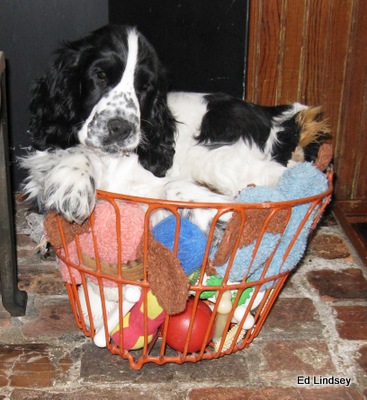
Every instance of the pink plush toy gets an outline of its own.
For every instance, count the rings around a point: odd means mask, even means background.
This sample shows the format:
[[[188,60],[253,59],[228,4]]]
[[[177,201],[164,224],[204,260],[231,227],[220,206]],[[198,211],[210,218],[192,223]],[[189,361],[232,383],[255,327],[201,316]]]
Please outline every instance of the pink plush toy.
[[[145,222],[145,211],[140,205],[117,200],[115,202],[101,201],[96,205],[92,218],[87,220],[81,225],[70,223],[57,214],[49,212],[45,220],[45,229],[49,241],[57,251],[62,277],[66,283],[73,283],[77,285],[85,283],[78,270],[78,266],[85,271],[84,277],[97,284],[101,284],[93,274],[99,267],[102,273],[112,278],[102,278],[103,286],[116,287],[116,278],[120,272],[123,279],[130,282],[136,282],[144,279],[144,266],[143,261],[147,255],[147,268],[149,284],[152,291],[165,311],[170,315],[182,312],[185,308],[189,290],[189,283],[178,259],[169,249],[154,239],[153,235],[149,231],[148,239],[147,254],[145,252],[144,230]],[[99,263],[96,255],[98,251]]]
[[[117,265],[118,245],[116,217],[119,213],[121,248],[120,255],[122,264],[137,259],[137,249],[144,230],[144,210],[138,205],[121,201],[115,201],[116,208],[110,203],[106,201],[97,202],[94,212],[94,220],[93,235],[91,229],[86,233],[81,234],[79,237],[80,251],[83,257],[87,257],[88,261],[95,260],[96,256],[94,241],[95,239],[100,260],[111,265]],[[82,283],[81,277],[78,271],[74,268],[70,268],[70,272],[65,263],[60,260],[60,271],[65,282],[71,283],[71,275],[73,276],[77,284]],[[74,239],[67,247],[68,253],[68,258],[71,263],[78,265],[79,261],[77,247]],[[116,284],[111,280],[106,280],[102,283],[106,286],[113,286]],[[87,260],[80,260],[80,264],[85,264]],[[65,256],[65,252],[62,248],[62,256]]]
[[[127,350],[134,350],[142,348],[144,345],[144,292],[142,291],[139,301],[135,304],[131,310],[123,319],[123,347]],[[165,319],[166,313],[159,304],[156,297],[152,293],[150,289],[147,293],[147,312],[148,319],[147,323],[148,337],[148,342],[150,342],[160,326],[161,326]],[[111,337],[116,344],[120,347],[120,326],[118,325],[111,333]]]

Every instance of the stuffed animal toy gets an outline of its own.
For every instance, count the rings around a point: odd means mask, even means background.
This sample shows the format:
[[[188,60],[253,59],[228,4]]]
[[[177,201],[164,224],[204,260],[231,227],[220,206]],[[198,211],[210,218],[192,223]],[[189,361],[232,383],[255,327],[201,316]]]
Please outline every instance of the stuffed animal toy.
[[[120,347],[123,346],[124,349],[129,350],[134,350],[142,348],[144,345],[145,319],[144,314],[144,307],[147,306],[147,315],[148,319],[147,322],[148,344],[152,339],[165,319],[166,313],[160,305],[157,299],[149,289],[146,294],[146,301],[144,301],[144,291],[142,291],[139,301],[123,319],[123,324],[122,333],[119,324],[114,328],[111,333],[112,340]],[[121,340],[121,333],[122,335],[122,343]]]
[[[229,222],[226,230],[218,248],[212,248],[213,262],[213,266],[219,266],[225,264],[233,250],[238,234],[242,220],[239,214],[235,214]],[[272,210],[262,209],[257,209],[248,209],[244,211],[246,222],[240,238],[239,248],[241,249],[254,243],[258,238],[261,229]],[[256,186],[248,186],[237,199],[238,202],[251,203],[265,203],[270,201],[277,202],[287,201],[289,199],[277,188]],[[287,214],[286,210],[281,210],[271,218],[266,227],[264,237],[270,250],[269,255],[273,249],[279,236],[275,237],[266,234],[270,233],[275,235],[284,231]],[[330,164],[333,153],[332,146],[324,142],[320,147],[317,159],[313,165],[321,171],[325,171]],[[238,255],[245,261],[251,256],[254,246],[239,251]],[[253,268],[258,264],[262,264],[261,261],[267,258],[262,250],[262,255],[261,260],[253,260]],[[297,198],[308,197],[305,193],[299,193]],[[207,267],[209,274],[217,272]],[[309,170],[309,167],[297,167],[300,168]],[[304,183],[311,182],[307,178]],[[301,185],[301,192],[304,186],[305,185]],[[318,176],[324,176],[317,173]],[[288,176],[289,172],[284,175]]]
[[[315,208],[308,217],[296,239],[287,257],[283,260],[285,254],[291,244],[297,231],[309,210],[310,204],[306,203],[293,206],[291,216],[283,235],[270,264],[267,272],[264,278],[274,275],[278,273],[292,270],[301,259],[305,251],[308,237],[315,216],[317,212]],[[280,179],[278,185],[278,189],[287,200],[299,199],[314,196],[322,193],[326,191],[328,187],[328,183],[326,175],[309,163],[300,163],[291,168],[287,169]],[[255,280],[259,279],[261,275],[261,271],[256,271],[250,279]],[[268,283],[265,287],[270,285]]]
[[[240,281],[250,273],[250,269],[252,270],[260,268],[266,261],[274,249],[286,224],[286,210],[281,210],[271,217],[269,222],[271,209],[253,208],[244,209],[245,224],[241,232],[239,246],[234,264],[232,265],[229,277],[230,281]],[[242,220],[241,215],[235,213],[227,225],[225,232],[219,246],[211,248],[212,265],[216,267],[216,273],[220,278],[224,278],[227,269],[230,256],[233,251],[237,238],[241,228]],[[240,193],[236,200],[237,202],[248,203],[260,203],[272,201],[285,201],[284,196],[272,187],[250,186]],[[255,257],[253,257],[255,246],[260,234],[261,229],[266,222],[266,228]]]
[[[87,280],[85,285],[81,284],[78,288],[78,296],[80,304],[80,313],[79,317],[82,317],[85,325],[89,328],[93,325],[95,332],[103,326],[103,311],[101,297],[98,285],[88,280]],[[116,299],[109,297],[105,291],[105,307],[107,318],[117,306],[118,302],[117,303]],[[90,314],[87,305],[89,302],[90,308]]]
[[[60,248],[61,255],[65,257],[64,244],[59,233],[58,220],[62,225],[62,229],[64,234],[68,252],[68,261],[74,264],[79,265],[79,253],[81,254],[80,264],[87,270],[95,271],[97,267],[96,261],[94,241],[96,241],[100,260],[101,271],[107,275],[111,275],[111,279],[103,279],[103,286],[117,286],[113,279],[118,275],[117,256],[116,214],[120,215],[121,260],[122,278],[127,280],[136,281],[143,279],[144,275],[143,263],[136,260],[144,260],[144,237],[143,233],[145,213],[141,207],[130,202],[116,201],[114,207],[110,202],[102,201],[97,203],[94,214],[93,234],[91,228],[91,222],[86,222],[83,226],[65,221],[62,217],[50,213],[46,218],[45,227],[50,243],[56,248]],[[189,294],[188,290],[189,286],[188,279],[181,266],[180,260],[166,247],[154,239],[153,235],[149,232],[148,237],[147,264],[148,268],[148,278],[151,289],[163,308],[170,314],[180,313],[185,309],[187,299]],[[82,280],[79,271],[75,268],[69,267],[59,259],[60,271],[65,282],[70,283],[74,280],[76,284],[81,284]],[[75,234],[79,235],[79,240],[80,253],[75,242]],[[88,280],[98,283],[93,275],[88,274]]]
[[[159,303],[169,315],[177,314],[181,312],[186,308],[186,304],[189,293],[189,283],[188,278],[182,268],[179,260],[167,247],[155,240],[152,233],[149,231],[148,238],[147,263],[148,267],[148,281],[153,294],[157,297]],[[142,260],[144,259],[144,239],[143,237],[138,249],[137,257]]]
[[[253,242],[238,249],[230,271],[228,279],[232,281],[239,281],[248,277],[253,281],[260,279],[266,262],[271,254],[275,251],[265,277],[273,276],[281,272],[289,271],[294,268],[301,258],[305,250],[308,236],[316,210],[311,213],[299,234],[287,258],[283,260],[284,255],[293,239],[296,232],[307,212],[310,204],[300,204],[292,207],[286,227],[284,227],[285,216],[284,212],[288,214],[287,210],[278,213],[283,221],[283,224],[275,221],[275,225],[268,233],[269,224],[256,252],[256,257],[253,256],[257,238],[252,237]],[[248,187],[241,191],[237,198],[237,202],[248,203],[262,203],[266,201],[286,201],[304,198],[319,194],[327,190],[328,184],[325,174],[308,162],[297,164],[284,172],[276,187]],[[223,265],[218,265],[218,259],[224,260],[216,254],[217,249],[212,249],[213,263],[219,277],[224,278],[228,265],[228,257]],[[225,251],[221,250],[224,255],[230,255],[239,231],[237,230],[223,235],[227,239],[224,243],[226,247]],[[271,286],[271,281],[262,287],[262,291]],[[229,222],[227,229],[234,229]],[[261,230],[261,223],[256,230]]]
[[[323,143],[319,148],[317,160],[315,161],[313,165],[321,171],[325,171],[329,166],[332,160],[333,154],[333,150],[332,145],[327,143]]]
[[[180,220],[180,227],[177,257],[181,262],[181,265],[186,275],[189,275],[198,269],[202,263],[206,247],[207,239],[204,233],[194,224],[190,222],[187,218],[181,217]],[[164,245],[172,251],[174,247],[174,242],[176,227],[176,217],[172,215],[159,222],[152,230],[155,239]]]
[[[271,209],[253,208],[243,210],[245,222],[240,238],[239,247],[248,246],[258,239],[260,232],[260,228],[265,224],[271,213]],[[236,241],[241,228],[242,220],[241,216],[236,212],[228,223],[222,239],[218,248],[215,252],[213,260],[213,265],[222,265],[227,261],[234,248],[234,244]],[[274,201],[285,201],[285,198],[271,188],[267,187],[251,187],[246,188],[247,198],[241,201],[237,197],[237,202],[256,203],[269,202],[269,191],[273,192]],[[285,227],[286,210],[281,210],[273,216],[266,226],[265,233],[277,234],[281,233]]]
[[[275,248],[280,239],[280,234],[275,234],[265,233],[262,238],[255,255],[254,251],[256,242],[238,249],[229,273],[229,279],[235,281],[242,281],[244,278],[249,276],[254,271],[261,269]],[[216,272],[218,277],[223,279],[229,266],[229,261],[227,261],[223,264],[216,267]],[[215,253],[215,248],[211,251]]]
[[[58,222],[60,222],[62,231],[63,231],[65,240],[65,244],[67,244],[74,240],[75,235],[80,235],[86,233],[90,231],[90,220],[86,219],[82,224],[80,224],[73,222],[69,222],[64,218],[60,215],[52,211],[47,213],[43,222],[44,229],[49,243],[56,249],[63,247],[64,243],[61,236],[59,231]]]
[[[120,315],[119,300],[119,289],[116,287],[100,287],[87,279],[85,288],[83,284],[78,287],[78,293],[82,315],[84,322],[87,327],[91,327],[91,322],[93,322],[93,327],[95,332],[93,340],[98,347],[106,347],[106,337],[103,316],[103,312],[101,290],[103,290],[106,315],[107,320],[108,332],[111,332],[119,322]],[[122,306],[121,313],[124,317],[139,300],[141,293],[141,287],[134,285],[127,284],[122,286]],[[87,304],[90,305],[90,314],[89,312]]]
[[[81,264],[86,267],[94,262],[94,271],[96,267],[97,250],[102,265],[107,265],[111,268],[115,267],[115,275],[117,275],[118,245],[119,238],[121,243],[120,252],[120,259],[123,264],[136,259],[137,249],[141,239],[144,229],[144,220],[145,214],[143,209],[138,205],[121,201],[114,202],[116,208],[110,203],[105,201],[101,201],[96,204],[94,212],[93,231],[92,235],[90,225],[92,221],[79,228],[76,224],[70,224],[63,222],[63,230],[67,239],[71,240],[67,246],[67,257],[63,246],[61,249],[61,255],[67,258],[69,262],[77,265]],[[45,227],[50,241],[56,248],[61,247],[62,243],[57,225],[56,228],[51,224],[55,223],[53,215],[46,217]],[[69,268],[59,257],[60,271],[65,282],[71,283],[73,277],[76,284],[83,283],[78,270],[74,268]],[[116,215],[118,215],[121,222],[119,223],[120,231],[118,240],[116,225]],[[79,258],[79,253],[75,241],[75,234],[79,234],[78,238],[81,255],[81,261]],[[109,286],[115,286],[115,283],[111,280],[104,279],[104,285]],[[131,277],[121,276],[125,279]]]

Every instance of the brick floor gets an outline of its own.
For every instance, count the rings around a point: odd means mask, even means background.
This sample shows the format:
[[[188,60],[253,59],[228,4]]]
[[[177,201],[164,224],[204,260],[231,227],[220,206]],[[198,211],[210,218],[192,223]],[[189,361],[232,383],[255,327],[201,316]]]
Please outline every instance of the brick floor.
[[[337,329],[340,337],[344,339],[352,340],[356,340],[367,341],[367,306],[358,306],[354,305],[352,306],[337,306],[333,307],[337,314]]]
[[[367,376],[367,345],[363,345],[359,350],[359,357],[358,362],[362,369],[365,371],[365,372]]]
[[[348,247],[342,238],[338,236],[329,234],[323,234],[318,236],[317,240],[310,242],[310,252],[315,255],[326,259],[330,259],[345,258],[350,256],[350,251]]]
[[[272,338],[276,335],[284,340],[286,338],[290,339],[296,337],[302,339],[318,338],[322,338],[322,333],[324,326],[318,315],[315,307],[311,299],[307,298],[293,298],[278,298],[267,320],[262,332],[262,337]]]
[[[202,400],[235,400],[239,399],[262,400],[274,399],[311,400],[363,399],[367,394],[367,270],[351,257],[352,252],[339,227],[330,216],[318,230],[307,253],[296,272],[291,276],[271,312],[261,332],[248,349],[214,360],[195,363],[157,365],[147,364],[137,371],[130,368],[128,362],[97,347],[78,328],[74,320],[64,286],[59,274],[54,256],[44,257],[34,252],[34,244],[24,232],[24,209],[17,213],[19,286],[29,294],[26,316],[13,318],[0,306],[0,399],[48,399],[79,399],[90,398],[103,399]],[[313,383],[312,378],[337,377],[350,379],[350,385],[335,384],[331,385]],[[311,383],[304,382],[309,376]]]
[[[347,268],[339,271],[336,271],[328,269],[314,271],[310,271],[307,276],[311,284],[319,291],[320,295],[330,298],[331,300],[342,299],[367,299],[367,280],[365,279],[361,270],[356,268]]]
[[[79,333],[78,329],[75,322],[68,299],[63,298],[61,299],[57,298],[46,301],[42,298],[36,298],[35,301],[34,306],[37,311],[37,315],[32,316],[32,318],[23,318],[22,333],[27,340],[31,340],[45,338],[65,336],[71,337],[74,332]]]
[[[1,373],[0,384],[1,387],[11,386],[12,387],[51,387],[57,379],[65,374],[72,365],[72,359],[67,355],[65,355],[62,349],[51,347],[45,344],[26,344],[22,345],[4,345],[0,347],[0,369]]]
[[[289,400],[363,400],[363,398],[356,390],[350,389],[342,389],[328,388],[315,390],[290,388],[270,388],[254,389],[232,388],[202,388],[192,390],[189,396],[189,400],[272,400],[274,399]]]

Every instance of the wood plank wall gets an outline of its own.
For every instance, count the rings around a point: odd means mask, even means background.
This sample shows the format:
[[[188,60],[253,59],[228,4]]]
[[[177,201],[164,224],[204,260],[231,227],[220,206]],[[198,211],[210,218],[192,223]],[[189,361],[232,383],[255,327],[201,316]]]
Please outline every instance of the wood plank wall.
[[[250,0],[250,19],[248,65],[246,81],[246,98],[250,101],[268,105],[297,101],[312,105],[322,105],[332,130],[336,175],[335,198],[344,200],[367,199],[367,52],[367,1],[363,0]]]

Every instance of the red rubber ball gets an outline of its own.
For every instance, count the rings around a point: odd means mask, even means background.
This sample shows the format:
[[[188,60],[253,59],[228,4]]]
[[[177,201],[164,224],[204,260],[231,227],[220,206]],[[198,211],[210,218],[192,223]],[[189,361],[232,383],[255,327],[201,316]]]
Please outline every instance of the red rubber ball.
[[[195,300],[191,297],[187,303],[186,310],[179,314],[171,316],[169,320],[166,339],[169,346],[175,350],[182,352],[184,351],[185,343],[189,329],[191,316]],[[200,350],[204,341],[207,330],[208,329],[212,312],[208,305],[199,299],[195,316],[193,322],[193,328],[188,347],[188,352],[196,352]],[[208,344],[213,337],[214,323],[211,331],[206,344]]]

